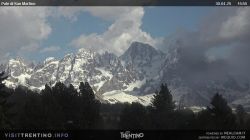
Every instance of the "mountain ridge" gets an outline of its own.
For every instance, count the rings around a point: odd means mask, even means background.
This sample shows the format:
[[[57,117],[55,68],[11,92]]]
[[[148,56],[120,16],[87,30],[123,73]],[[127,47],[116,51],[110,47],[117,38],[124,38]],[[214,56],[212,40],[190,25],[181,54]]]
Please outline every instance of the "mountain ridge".
[[[222,81],[223,83],[211,81],[207,82],[199,88],[188,85],[188,81],[181,76],[180,66],[182,65],[180,62],[181,58],[176,49],[173,49],[166,53],[161,52],[148,44],[137,42],[133,42],[127,50],[119,57],[112,53],[108,52],[100,54],[84,48],[80,49],[74,54],[66,54],[63,58],[58,60],[50,56],[41,63],[36,64],[32,64],[25,63],[21,58],[14,59],[10,59],[7,64],[2,64],[0,68],[1,71],[9,71],[9,78],[5,82],[6,86],[14,88],[21,84],[33,90],[39,91],[43,89],[45,84],[49,84],[53,85],[59,81],[67,85],[72,84],[76,89],[80,82],[89,82],[97,96],[110,103],[121,102],[130,102],[134,101],[139,102],[145,105],[149,104],[150,100],[157,89],[159,89],[161,83],[168,83],[172,91],[174,98],[178,103],[182,97],[187,106],[198,105],[203,106],[208,104],[211,96],[215,90],[228,92],[224,94],[231,103],[246,103],[242,101],[244,97],[248,97],[249,91],[249,87],[243,90],[239,88],[230,88],[231,84],[235,84],[235,80],[230,81],[228,80]],[[227,81],[230,86],[224,86]],[[234,92],[238,94],[233,94]]]

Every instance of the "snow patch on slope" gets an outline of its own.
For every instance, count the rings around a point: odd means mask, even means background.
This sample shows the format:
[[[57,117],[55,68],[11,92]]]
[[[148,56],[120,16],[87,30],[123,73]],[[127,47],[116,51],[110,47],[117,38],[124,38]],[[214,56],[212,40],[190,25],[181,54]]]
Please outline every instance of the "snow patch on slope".
[[[113,91],[107,92],[103,94],[103,99],[107,101],[112,104],[119,102],[123,103],[128,102],[128,103],[137,102],[141,103],[141,104],[146,106],[151,104],[151,100],[152,100],[154,94],[151,94],[143,96],[135,96],[128,94],[127,94],[124,92],[117,90],[118,91]]]
[[[140,88],[144,83],[145,85],[146,79],[142,79],[144,80],[139,81],[141,80],[136,80],[135,82],[131,83],[127,86],[128,88],[123,91],[133,91],[135,87],[136,88]]]

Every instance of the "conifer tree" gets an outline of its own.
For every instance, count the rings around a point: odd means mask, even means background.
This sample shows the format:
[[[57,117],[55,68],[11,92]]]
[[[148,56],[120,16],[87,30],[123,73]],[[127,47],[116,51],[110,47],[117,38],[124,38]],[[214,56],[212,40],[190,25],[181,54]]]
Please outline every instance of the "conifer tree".
[[[211,101],[211,103],[212,107],[208,108],[209,111],[212,117],[211,118],[212,123],[213,125],[213,129],[234,129],[236,126],[235,117],[232,112],[232,110],[228,105],[226,100],[220,94],[216,93],[213,97]]]
[[[154,95],[154,98],[152,102],[152,107],[153,107],[150,114],[151,117],[153,122],[150,124],[154,125],[152,127],[156,129],[170,129],[174,127],[173,125],[174,110],[175,106],[173,100],[173,98],[169,89],[166,84],[162,84],[159,92],[156,92],[156,95]]]
[[[79,87],[82,99],[83,97],[84,99],[84,100],[90,103],[93,101],[94,101],[95,97],[94,93],[91,87],[88,82],[82,83],[84,82],[81,82]]]
[[[245,123],[246,125],[245,121],[247,121],[245,119],[247,114],[245,110],[242,105],[238,105],[236,108],[236,114],[237,120],[238,128],[242,128],[240,129],[244,128],[245,130]]]
[[[172,112],[173,111],[175,106],[173,100],[173,98],[169,89],[166,84],[162,84],[161,87],[160,92],[156,92],[156,95],[154,95],[154,99],[153,100],[152,105],[154,108],[156,110],[161,112],[162,111]]]
[[[82,83],[84,82],[81,82],[79,87],[80,91],[80,104],[81,108],[80,115],[80,124],[81,129],[93,129],[97,127],[97,126],[100,122],[100,103],[99,101],[95,99],[95,96],[93,91],[88,82]]]
[[[9,111],[12,106],[13,105],[8,102],[8,96],[9,98],[11,94],[4,89],[6,89],[4,84],[3,81],[9,77],[7,76],[5,76],[5,72],[1,72],[0,75],[0,129],[6,128],[10,128],[11,127],[11,123],[10,118],[12,116],[10,112]]]
[[[64,91],[64,88],[60,82],[53,87],[52,88],[48,85],[46,83],[45,87],[46,88],[42,90],[40,94],[41,94],[41,99],[43,111],[44,117],[46,123],[45,127],[50,129],[53,128],[63,128],[64,123],[65,121],[65,117],[63,113],[62,105],[60,105],[61,92]]]
[[[149,129],[149,119],[147,111],[145,107],[139,103],[134,103],[130,104],[126,104],[126,105],[122,112],[120,116],[120,125],[121,129]]]
[[[232,112],[232,111],[230,107],[228,106],[227,102],[220,94],[216,93],[213,97],[211,101],[212,108],[211,106],[210,110],[216,115],[220,115],[233,113]]]

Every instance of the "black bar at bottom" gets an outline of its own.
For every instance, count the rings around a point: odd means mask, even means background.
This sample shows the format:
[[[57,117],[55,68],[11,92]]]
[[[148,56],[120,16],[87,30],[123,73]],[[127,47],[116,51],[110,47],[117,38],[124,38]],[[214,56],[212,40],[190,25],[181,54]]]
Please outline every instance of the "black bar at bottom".
[[[73,131],[59,130],[29,130],[0,130],[0,140],[11,139],[15,140],[30,139],[46,139],[71,140],[103,140],[101,139],[110,140],[117,140],[122,139],[127,140],[131,139],[162,140],[199,140],[203,139],[210,140],[235,139],[246,140],[250,139],[249,131],[243,130],[77,130]]]

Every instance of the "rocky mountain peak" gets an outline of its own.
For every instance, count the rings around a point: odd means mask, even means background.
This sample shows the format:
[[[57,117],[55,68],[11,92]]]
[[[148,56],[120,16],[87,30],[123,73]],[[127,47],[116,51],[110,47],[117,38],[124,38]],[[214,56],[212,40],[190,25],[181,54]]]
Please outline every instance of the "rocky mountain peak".
[[[57,60],[53,57],[49,57],[45,59],[44,63],[45,65],[50,63],[54,61],[55,61]]]
[[[133,42],[127,50],[121,57],[123,58],[126,57],[130,57],[135,59],[135,57],[139,55],[139,56],[144,57],[156,55],[159,53],[155,48],[148,44],[137,42]]]
[[[76,54],[77,58],[78,57],[89,59],[94,57],[98,54],[97,53],[89,49],[83,48],[81,48],[81,50],[80,48]]]
[[[54,84],[59,81],[67,85],[71,84],[76,88],[78,88],[80,82],[89,82],[94,91],[99,97],[112,103],[121,101],[124,102],[131,102],[131,100],[138,100],[138,102],[144,102],[143,104],[149,103],[150,99],[143,95],[151,95],[157,90],[158,90],[161,83],[167,83],[173,91],[174,95],[174,99],[178,101],[184,94],[187,101],[190,105],[194,105],[197,103],[204,103],[204,100],[209,100],[211,93],[211,89],[223,89],[228,95],[232,102],[236,101],[244,98],[246,93],[249,93],[249,86],[245,86],[242,88],[227,88],[229,87],[233,87],[235,80],[230,80],[233,82],[222,84],[214,83],[213,81],[206,85],[210,88],[201,87],[199,90],[197,85],[192,87],[184,83],[189,83],[191,82],[183,79],[183,75],[180,70],[182,65],[178,60],[180,54],[176,48],[165,53],[163,53],[148,44],[137,42],[133,42],[123,55],[119,57],[112,53],[108,52],[100,54],[96,52],[83,48],[74,54],[67,54],[61,59],[56,59],[52,57],[47,58],[44,62],[36,64],[30,65],[21,59],[10,59],[7,64],[0,65],[0,71],[10,71],[11,73],[9,77],[5,82],[6,86],[15,88],[19,85],[27,86],[29,89],[41,91],[46,83]]]

